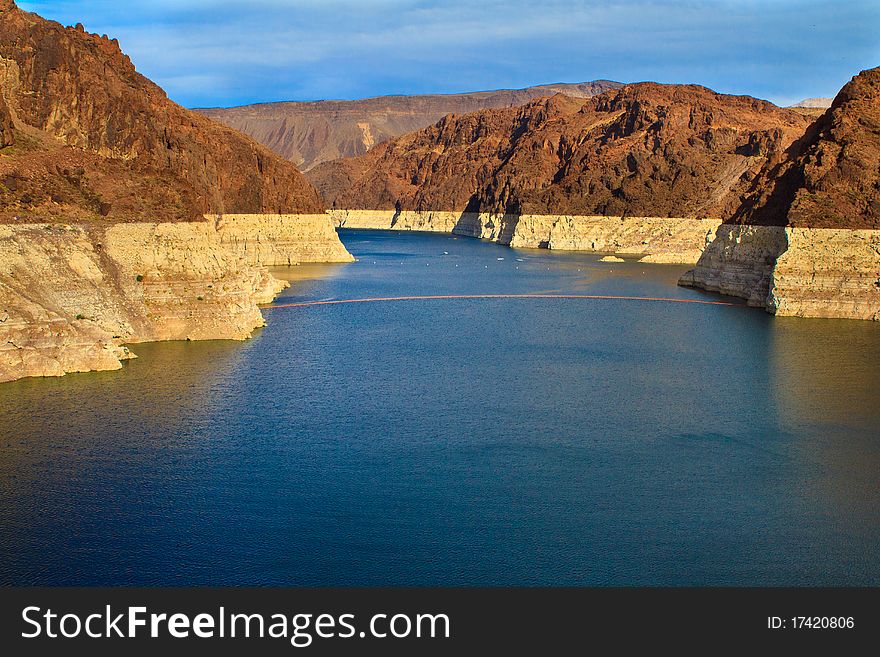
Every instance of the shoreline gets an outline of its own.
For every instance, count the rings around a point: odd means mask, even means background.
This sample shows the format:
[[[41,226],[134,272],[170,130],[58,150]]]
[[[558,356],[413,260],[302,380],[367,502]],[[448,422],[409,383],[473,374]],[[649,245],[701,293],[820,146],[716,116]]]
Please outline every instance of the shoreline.
[[[515,248],[537,248],[636,257],[643,262],[671,264],[696,264],[721,223],[720,219],[645,217],[623,217],[525,214],[521,215],[441,211],[345,210],[331,210],[327,212],[336,228],[438,232],[489,240]]]
[[[326,215],[228,215],[192,222],[147,222],[108,224],[3,224],[0,232],[0,383],[30,376],[60,376],[67,373],[119,369],[131,355],[126,345],[167,340],[244,340],[266,323],[258,305],[270,302],[290,284],[272,276],[267,267],[303,262],[352,262]]]

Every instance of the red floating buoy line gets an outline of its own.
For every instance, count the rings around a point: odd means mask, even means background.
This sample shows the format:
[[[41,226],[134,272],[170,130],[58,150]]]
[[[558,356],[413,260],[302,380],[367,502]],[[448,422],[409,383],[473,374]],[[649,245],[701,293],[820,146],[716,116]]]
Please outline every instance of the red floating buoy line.
[[[467,294],[463,295],[432,295],[356,298],[348,299],[307,301],[269,305],[262,308],[269,310],[274,309],[362,303],[406,301],[454,300],[513,299],[552,299],[600,300],[675,303],[721,306],[738,306],[747,307],[742,304],[723,301],[636,296],[602,295],[548,294]]]

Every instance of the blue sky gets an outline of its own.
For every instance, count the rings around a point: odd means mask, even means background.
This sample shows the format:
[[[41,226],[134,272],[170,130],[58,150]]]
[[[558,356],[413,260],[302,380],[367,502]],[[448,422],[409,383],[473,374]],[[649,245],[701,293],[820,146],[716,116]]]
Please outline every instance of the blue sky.
[[[139,70],[163,87],[175,101],[187,106],[226,106],[265,101],[358,98],[386,94],[437,93],[519,87],[551,82],[575,82],[602,78],[631,82],[645,80],[700,83],[721,92],[749,94],[785,105],[810,96],[831,96],[858,71],[880,65],[880,0],[684,0],[615,0],[599,2],[579,0],[18,0],[21,7],[66,24],[83,23],[89,31],[116,36]]]

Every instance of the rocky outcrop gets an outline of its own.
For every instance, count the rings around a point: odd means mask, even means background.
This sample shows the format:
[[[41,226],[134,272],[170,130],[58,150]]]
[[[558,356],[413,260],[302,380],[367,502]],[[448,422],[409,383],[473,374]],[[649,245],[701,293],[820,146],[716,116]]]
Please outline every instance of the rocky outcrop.
[[[31,224],[0,225],[0,382],[28,376],[56,376],[69,372],[116,369],[128,354],[124,344],[157,340],[244,339],[264,323],[257,304],[270,301],[286,284],[273,278],[265,268],[243,258],[225,242],[216,221],[162,223],[130,223],[107,226]]]
[[[733,223],[824,228],[880,229],[880,187],[877,183],[880,176],[880,67],[860,73],[842,89],[831,106],[789,150],[781,162],[764,168],[751,184],[751,191],[732,218]]]
[[[117,369],[128,354],[125,344],[162,340],[244,339],[264,323],[257,304],[270,302],[287,284],[272,277],[265,266],[315,262],[345,262],[351,260],[326,215],[250,215],[210,216],[199,222],[133,222],[113,224],[36,224],[0,225],[0,382],[28,376],[57,376],[69,372]]]
[[[683,277],[681,283],[743,297],[775,314],[809,317],[834,317],[877,320],[880,313],[880,185],[880,68],[862,72],[841,90],[829,110],[810,127],[804,137],[791,146],[780,161],[769,163],[752,182],[752,190],[730,220],[735,224],[724,227],[699,261],[696,268]]]
[[[796,113],[750,97],[726,96],[698,86],[638,83],[585,100],[560,95],[533,101],[523,107],[491,110],[445,118],[429,128],[377,145],[363,157],[324,163],[307,174],[333,209],[470,212],[503,215],[546,215],[704,218],[727,218],[740,203],[740,195],[765,163],[780,158],[788,146],[803,133],[810,120]]]
[[[713,239],[720,221],[709,219],[650,217],[596,217],[570,216],[554,217],[523,215],[519,219],[510,242],[511,246],[541,247],[546,243],[547,248],[558,250],[576,250],[639,257],[643,262],[666,263],[695,263],[708,243]]]
[[[785,229],[724,224],[717,231],[715,239],[706,249],[695,268],[684,274],[680,281],[681,285],[700,288],[746,299],[750,305],[767,308],[773,270],[778,257],[786,250],[788,243]]]
[[[580,216],[562,215],[497,215],[489,213],[462,213],[434,211],[332,210],[330,214],[337,227],[348,228],[441,232],[491,240],[517,248],[542,248],[616,254],[637,257],[646,262],[695,264],[706,246],[714,237],[720,220],[685,218]]]
[[[173,103],[157,85],[140,75],[114,39],[85,32],[81,26],[66,27],[17,8],[13,2],[6,0],[0,6],[0,83],[6,104],[20,126],[31,133],[26,150],[17,158],[4,161],[0,175],[17,182],[0,197],[0,212],[32,220],[77,217],[121,221],[160,217],[167,220],[199,217],[205,213],[321,213],[324,207],[316,191],[291,164],[244,135]]]
[[[622,85],[613,82],[601,80],[585,83],[544,85],[516,90],[503,90],[458,94],[403,96],[388,96],[349,101],[329,100],[314,102],[276,102],[230,108],[209,108],[196,110],[213,119],[247,134],[306,171],[325,161],[362,155],[377,143],[430,126],[448,114],[461,114],[485,109],[520,106],[536,98],[561,93],[574,97],[585,98]]]
[[[774,314],[789,316],[880,320],[880,230],[860,230],[738,225],[725,224],[696,267],[683,276],[681,284],[701,288],[747,299],[750,305],[761,307]]]
[[[880,230],[788,228],[784,228],[789,246],[777,259],[773,270],[768,299],[768,309],[777,315],[880,320]]]

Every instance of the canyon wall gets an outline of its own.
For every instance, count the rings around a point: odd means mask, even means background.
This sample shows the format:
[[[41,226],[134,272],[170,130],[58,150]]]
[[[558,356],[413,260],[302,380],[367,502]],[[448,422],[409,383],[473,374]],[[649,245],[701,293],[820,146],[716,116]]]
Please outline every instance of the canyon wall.
[[[348,262],[354,260],[340,241],[333,225],[325,213],[317,214],[275,214],[241,214],[207,215],[206,220],[213,223],[220,239],[224,246],[251,264],[267,266],[284,266],[312,262]]]
[[[115,39],[87,33],[81,24],[70,28],[19,9],[12,0],[0,0],[0,380],[117,368],[129,354],[123,344],[152,340],[243,339],[264,322],[256,304],[271,300],[285,284],[272,278],[264,267],[305,262],[351,260],[337,236],[317,192],[290,163],[249,138],[173,103],[159,87],[138,73]]]
[[[31,376],[57,376],[70,372],[117,369],[130,354],[124,344],[160,340],[244,339],[265,323],[256,304],[269,302],[287,284],[272,277],[264,266],[319,260],[346,261],[351,260],[325,215],[289,216],[238,215],[193,222],[137,222],[113,224],[0,224],[0,382]],[[299,243],[294,239],[305,230],[310,238]],[[272,234],[279,235],[279,244],[271,244]],[[323,232],[327,240],[315,237]]]
[[[880,67],[859,73],[839,93],[829,108],[784,155],[778,162],[770,162],[752,179],[750,192],[700,260],[696,268],[683,277],[682,283],[743,297],[775,314],[809,317],[832,317],[880,320],[880,175]]]
[[[350,228],[441,232],[491,240],[516,248],[547,248],[555,250],[572,250],[637,257],[646,262],[695,264],[714,235],[721,220],[688,218],[579,216],[571,215],[520,215],[464,212],[369,210],[331,210],[330,215],[337,227]]]
[[[724,225],[695,268],[684,275],[679,283],[747,299],[750,305],[761,307],[774,314],[788,316],[880,320],[880,230],[839,229],[741,225]]]
[[[583,100],[560,95],[536,100],[517,108],[485,110],[459,116],[447,116],[432,126],[375,146],[363,156],[324,163],[306,173],[330,207],[343,210],[433,210],[520,215],[636,217],[730,217],[752,180],[768,161],[776,162],[809,125],[808,118],[754,98],[724,95],[698,86],[639,83]]]
[[[161,88],[139,73],[127,55],[120,50],[118,40],[86,32],[82,25],[67,27],[20,9],[10,0],[0,1],[0,86],[6,102],[18,123],[51,137],[47,166],[36,168],[34,163],[22,162],[18,174],[33,178],[36,171],[59,187],[67,187],[63,169],[83,168],[75,187],[87,186],[91,195],[103,197],[103,213],[117,220],[130,220],[137,205],[151,205],[139,219],[161,210],[163,219],[191,219],[203,213],[272,212],[321,212],[324,206],[317,193],[293,165],[242,134],[172,102]],[[43,203],[44,194],[31,193],[28,201],[17,195],[14,210],[19,216],[41,217],[53,207]],[[118,178],[155,179],[136,198],[124,199],[124,181],[103,179],[110,171],[118,171]],[[71,165],[57,144],[99,156]],[[57,189],[55,205],[80,205],[72,190]],[[10,198],[0,206],[12,204]],[[46,186],[43,180],[36,191]]]

